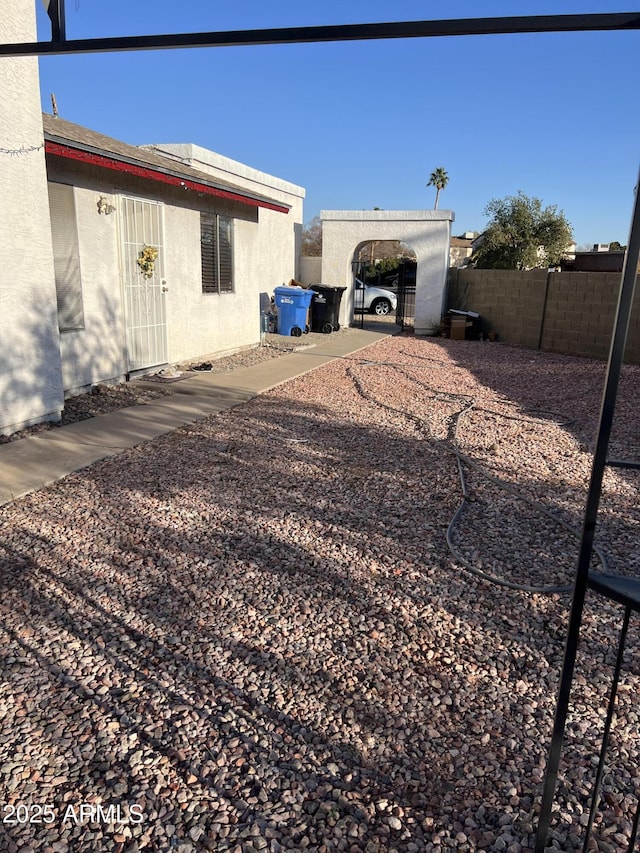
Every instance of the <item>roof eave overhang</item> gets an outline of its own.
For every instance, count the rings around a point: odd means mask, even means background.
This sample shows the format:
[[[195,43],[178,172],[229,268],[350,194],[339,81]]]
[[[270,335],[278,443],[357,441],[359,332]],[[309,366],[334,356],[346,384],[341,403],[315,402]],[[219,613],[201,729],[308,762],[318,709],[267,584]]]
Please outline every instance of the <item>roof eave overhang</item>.
[[[184,174],[126,158],[104,153],[87,146],[72,144],[67,140],[48,137],[45,140],[45,154],[56,156],[112,170],[175,187],[240,203],[252,207],[262,208],[282,213],[289,213],[290,206],[269,199],[233,191],[202,180],[197,180]]]

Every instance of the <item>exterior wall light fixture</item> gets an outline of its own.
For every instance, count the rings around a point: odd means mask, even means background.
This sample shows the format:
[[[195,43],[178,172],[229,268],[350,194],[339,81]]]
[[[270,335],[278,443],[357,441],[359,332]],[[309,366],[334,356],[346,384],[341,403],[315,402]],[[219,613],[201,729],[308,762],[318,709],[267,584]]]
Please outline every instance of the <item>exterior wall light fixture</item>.
[[[106,197],[100,196],[97,202],[97,209],[99,214],[109,215],[115,211],[115,206],[108,201]]]

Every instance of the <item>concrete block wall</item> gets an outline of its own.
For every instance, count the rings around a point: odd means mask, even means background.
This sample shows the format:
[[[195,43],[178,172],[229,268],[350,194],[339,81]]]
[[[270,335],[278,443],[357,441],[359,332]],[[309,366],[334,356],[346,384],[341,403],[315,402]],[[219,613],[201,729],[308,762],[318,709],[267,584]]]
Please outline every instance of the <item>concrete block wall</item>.
[[[549,275],[549,284],[541,349],[561,353],[578,353],[585,356],[604,359],[608,356],[617,299],[617,292],[620,282],[620,274],[610,273],[557,273]]]
[[[449,280],[447,307],[475,311],[481,314],[486,331],[495,331],[500,341],[547,351],[601,359],[608,357],[621,277],[620,273],[582,272],[548,273],[542,270],[524,272],[496,270],[451,269]],[[640,293],[636,290],[625,356],[627,363],[640,363]]]
[[[500,340],[522,346],[537,348],[539,344],[547,271],[533,271],[525,273],[507,270],[492,270],[452,269],[450,273],[448,295],[448,308],[476,311],[482,315],[486,332],[496,332]]]

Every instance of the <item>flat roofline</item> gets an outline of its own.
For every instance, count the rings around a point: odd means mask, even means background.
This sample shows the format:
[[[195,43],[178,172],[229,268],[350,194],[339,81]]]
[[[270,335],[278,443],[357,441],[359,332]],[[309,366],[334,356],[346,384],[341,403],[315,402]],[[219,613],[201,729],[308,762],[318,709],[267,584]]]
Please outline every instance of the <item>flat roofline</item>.
[[[228,180],[232,182],[238,178],[244,179],[263,186],[267,193],[272,191],[283,192],[304,199],[306,195],[305,188],[292,182],[194,143],[188,142],[181,143],[156,143],[140,145],[140,148],[178,162],[187,163],[193,168],[201,172],[207,172],[210,168],[227,174],[223,176],[216,176],[216,179]]]
[[[453,211],[444,209],[440,210],[426,210],[322,210],[319,217],[323,221],[374,221],[378,222],[395,221],[401,222],[406,221],[455,221],[455,215]]]

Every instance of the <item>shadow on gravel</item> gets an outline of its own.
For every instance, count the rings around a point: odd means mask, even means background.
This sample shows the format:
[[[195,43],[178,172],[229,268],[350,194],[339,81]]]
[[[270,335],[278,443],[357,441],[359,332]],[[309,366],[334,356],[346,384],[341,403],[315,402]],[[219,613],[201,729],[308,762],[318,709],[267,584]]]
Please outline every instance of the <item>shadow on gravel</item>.
[[[320,377],[336,384],[335,400],[323,407],[314,404],[310,378],[103,462],[5,509],[2,533],[3,689],[0,785],[11,801],[52,803],[59,817],[54,826],[3,827],[15,846],[66,840],[74,851],[141,849],[226,850],[264,838],[255,849],[421,850],[432,842],[467,851],[530,841],[562,651],[567,600],[502,590],[467,573],[448,558],[444,534],[459,501],[455,459],[430,441],[418,423],[390,406],[373,417],[355,382],[337,386],[352,362],[327,367]],[[106,804],[141,803],[146,819],[137,825],[62,824],[65,805],[97,798]],[[414,394],[407,411],[418,411],[415,382],[399,376],[393,390],[378,383],[374,363],[355,365],[372,397]],[[610,615],[605,611],[586,623],[583,662],[607,655],[601,643]],[[593,730],[569,727],[569,739],[596,740],[596,709],[584,712]],[[548,544],[549,555],[570,572],[564,539]],[[577,691],[587,708],[600,687],[595,678]],[[626,720],[629,702],[623,698],[619,715]]]
[[[549,353],[506,345],[466,341],[462,342],[441,340],[436,343],[444,358],[453,360],[457,367],[472,374],[478,382],[507,397],[519,406],[523,413],[534,411],[562,421],[564,429],[574,436],[579,445],[592,454],[600,412],[606,369],[605,361]],[[637,412],[640,401],[640,365],[625,364],[622,368],[608,458],[640,459],[640,433],[637,428]],[[636,472],[618,469],[615,474],[636,487],[638,482]]]

